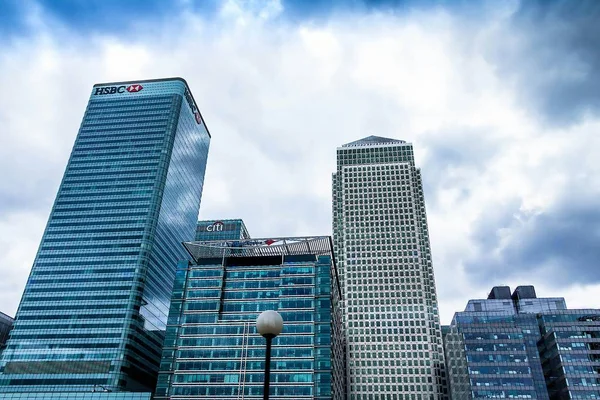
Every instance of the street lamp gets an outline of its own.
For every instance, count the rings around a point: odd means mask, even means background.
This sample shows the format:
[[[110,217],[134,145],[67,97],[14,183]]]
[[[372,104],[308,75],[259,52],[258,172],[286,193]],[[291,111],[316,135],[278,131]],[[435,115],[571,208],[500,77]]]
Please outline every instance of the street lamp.
[[[261,313],[256,320],[257,331],[267,340],[266,347],[265,370],[263,397],[264,400],[269,400],[270,369],[271,347],[272,339],[281,333],[283,329],[283,319],[278,312],[270,310]]]

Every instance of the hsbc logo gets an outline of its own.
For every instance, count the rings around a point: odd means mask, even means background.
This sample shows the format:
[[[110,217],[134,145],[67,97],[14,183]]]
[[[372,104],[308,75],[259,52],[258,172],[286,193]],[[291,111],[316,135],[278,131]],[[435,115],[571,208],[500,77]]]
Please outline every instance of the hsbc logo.
[[[121,94],[126,91],[130,93],[136,93],[142,90],[143,86],[139,84],[134,84],[127,86],[115,86],[96,88],[94,94],[95,95],[104,95],[115,94],[120,93]]]
[[[203,122],[202,121],[199,110],[198,110],[192,97],[190,93],[186,87],[184,94],[184,96],[190,108],[190,109],[194,115],[197,124],[201,124]]]
[[[126,88],[127,91],[131,93],[133,93],[141,91],[143,88],[143,86],[138,84],[134,84],[136,85],[131,85]]]

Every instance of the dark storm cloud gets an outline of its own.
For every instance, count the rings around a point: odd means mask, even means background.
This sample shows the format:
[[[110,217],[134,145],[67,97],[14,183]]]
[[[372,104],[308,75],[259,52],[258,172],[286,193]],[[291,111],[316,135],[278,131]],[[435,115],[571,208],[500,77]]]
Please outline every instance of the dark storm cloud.
[[[512,277],[534,274],[539,274],[548,285],[561,286],[572,284],[591,284],[600,282],[600,212],[596,198],[580,198],[567,196],[555,206],[537,215],[524,213],[519,210],[520,206],[518,201],[509,202],[501,208],[491,209],[489,213],[481,219],[472,236],[478,247],[480,256],[469,261],[466,266],[467,271],[479,282],[500,282]],[[503,241],[501,236],[507,232],[510,236]]]
[[[304,20],[309,19],[313,21],[321,21],[325,22],[331,18],[332,14],[357,13],[382,12],[392,14],[397,14],[409,12],[415,10],[426,10],[436,8],[442,8],[455,10],[467,15],[472,10],[481,8],[471,1],[461,0],[280,0],[285,10],[285,17],[294,20]]]
[[[461,197],[467,197],[473,188],[470,174],[477,171],[481,172],[494,158],[502,149],[502,143],[500,139],[494,136],[493,128],[476,128],[462,127],[449,127],[436,131],[427,132],[420,135],[416,144],[416,148],[425,150],[426,157],[422,163],[417,150],[416,161],[417,167],[422,167],[424,190],[428,207],[435,208],[439,199],[436,195],[441,189],[454,188],[460,188],[462,192]]]
[[[581,1],[556,1],[539,0],[535,1],[522,1],[518,10],[512,15],[510,22],[494,40],[487,51],[491,62],[497,66],[499,74],[508,84],[513,86],[524,105],[550,125],[555,124],[566,125],[575,123],[587,113],[598,113],[600,105],[600,2],[595,0]]]
[[[182,0],[178,1],[150,0],[88,0],[84,1],[78,0],[2,0],[0,4],[0,12],[4,23],[0,25],[0,33],[15,35],[30,33],[31,28],[27,24],[26,16],[30,8],[38,8],[46,19],[57,21],[71,30],[83,34],[133,34],[142,22],[158,23],[176,19],[181,12],[186,11],[201,15],[207,19],[213,18],[228,2],[223,0]],[[463,3],[463,1],[445,0],[281,0],[282,12],[276,18],[299,23],[306,20],[327,23],[335,13],[345,14],[366,13],[374,11],[390,13],[398,13],[416,9],[425,9],[436,6],[453,7]],[[259,13],[268,2],[261,0],[256,2],[248,1],[233,2],[247,13]],[[464,12],[468,7],[461,7]]]
[[[5,33],[7,37],[31,33],[36,34],[35,29],[28,25],[27,16],[32,10],[37,9],[44,21],[52,20],[57,21],[71,30],[80,33],[100,33],[121,34],[134,31],[141,22],[161,21],[176,17],[183,8],[183,4],[176,1],[150,0],[88,0],[84,1],[76,0],[1,0],[0,5],[0,13],[3,22],[0,26],[0,33]],[[186,8],[209,17],[218,11],[218,0],[203,0],[186,3]]]

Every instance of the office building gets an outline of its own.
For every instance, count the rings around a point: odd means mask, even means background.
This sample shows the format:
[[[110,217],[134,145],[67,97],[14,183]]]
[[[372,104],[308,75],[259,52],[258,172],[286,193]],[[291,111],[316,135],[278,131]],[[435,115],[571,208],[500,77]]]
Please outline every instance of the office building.
[[[271,399],[345,399],[345,347],[339,302],[341,295],[330,237],[287,238],[211,241],[184,243],[193,260],[179,263],[155,399],[262,399],[265,363],[265,339],[256,332],[255,321],[260,313],[267,310],[277,310],[284,319],[283,332],[273,340],[271,367]]]
[[[538,344],[541,358],[542,366],[548,389],[550,400],[573,399],[600,399],[600,309],[585,309],[583,310],[557,310],[552,313],[539,315],[538,321],[542,337]]]
[[[545,381],[538,354],[537,343],[540,338],[539,330],[537,324],[536,312],[548,312],[559,309],[565,309],[566,305],[563,298],[537,299],[533,287],[518,287],[512,296],[509,287],[494,287],[486,299],[469,301],[464,311],[455,314],[449,332],[446,337],[446,356],[448,364],[448,373],[453,400],[485,398],[515,398],[548,399]]]
[[[350,400],[369,399],[437,400],[444,397],[445,373],[443,348],[420,169],[415,167],[412,145],[403,141],[371,136],[342,146],[337,149],[337,171],[333,175],[333,231],[336,256],[338,260],[344,305],[344,315],[348,341],[349,396]]]
[[[0,362],[0,397],[13,399],[37,397],[46,399],[63,398],[84,398],[84,393],[100,392],[113,393],[115,398],[129,398],[123,392],[149,392],[154,389],[160,360],[173,282],[178,260],[187,256],[180,243],[194,237],[209,146],[210,136],[186,82],[180,78],[98,84],[94,86],[15,319],[14,327]],[[130,398],[147,398],[149,395],[130,395]]]
[[[7,341],[14,322],[13,318],[1,312],[0,313],[0,354],[5,345]]]
[[[226,240],[233,240],[237,239],[241,240],[251,238],[242,219],[230,219],[228,220],[210,220],[198,221],[195,239],[195,241]]]
[[[469,301],[465,311],[456,313],[446,337],[446,356],[452,400],[502,398],[547,399],[584,399],[600,398],[599,387],[592,384],[599,381],[600,351],[593,350],[600,344],[600,310],[567,310],[564,298],[537,298],[534,286],[518,286],[511,296],[509,286],[493,287],[487,299]],[[564,396],[567,391],[571,393],[570,397]]]
[[[443,399],[446,400],[451,400],[450,389],[449,382],[447,378],[448,364],[448,360],[446,356],[445,358],[445,363],[446,379],[443,380],[443,383],[442,390],[444,394]],[[448,325],[441,325],[442,341],[445,350],[447,346],[446,342],[447,336],[450,331],[450,326]]]

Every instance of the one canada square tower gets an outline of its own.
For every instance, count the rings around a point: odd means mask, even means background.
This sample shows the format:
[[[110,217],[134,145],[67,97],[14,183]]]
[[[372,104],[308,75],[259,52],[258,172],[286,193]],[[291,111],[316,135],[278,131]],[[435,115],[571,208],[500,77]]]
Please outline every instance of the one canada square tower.
[[[210,140],[210,136],[186,82],[180,78],[98,84],[94,86],[17,313],[14,328],[0,361],[0,398],[84,398],[84,393],[109,392],[118,397],[120,392],[151,392],[155,385],[177,261],[187,257],[180,242],[194,238]]]
[[[337,149],[337,170],[333,177],[333,228],[335,252],[338,259],[344,303],[344,320],[347,334],[348,354],[348,392],[350,400],[369,399],[435,400],[444,398],[445,377],[442,340],[420,170],[415,167],[412,145],[403,141],[371,136],[342,146]]]

